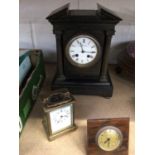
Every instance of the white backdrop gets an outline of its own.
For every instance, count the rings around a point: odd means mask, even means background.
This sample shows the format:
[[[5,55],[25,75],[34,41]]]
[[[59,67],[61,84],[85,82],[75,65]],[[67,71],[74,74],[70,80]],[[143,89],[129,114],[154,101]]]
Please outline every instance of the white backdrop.
[[[116,27],[116,32],[114,36],[113,36],[109,63],[117,63],[117,56],[119,52],[123,50],[127,42],[135,39],[135,25],[134,27],[135,21],[134,23],[135,15],[135,1],[133,0],[20,0],[19,3],[19,47],[22,48],[38,48],[43,50],[45,61],[50,62],[56,62],[56,48],[55,37],[53,33],[52,32],[52,26],[46,19],[47,16],[54,10],[69,2],[70,2],[70,9],[97,9],[97,7],[96,3],[98,3],[111,10],[117,14],[115,15],[117,15],[123,19]]]

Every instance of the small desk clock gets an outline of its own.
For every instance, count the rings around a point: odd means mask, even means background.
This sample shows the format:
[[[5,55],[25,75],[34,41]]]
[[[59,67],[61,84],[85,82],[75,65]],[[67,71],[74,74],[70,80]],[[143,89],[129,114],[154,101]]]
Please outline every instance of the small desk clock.
[[[112,37],[115,31],[115,26],[121,19],[115,15],[110,11],[104,8],[98,4],[98,10],[69,10],[69,4],[67,4],[51,13],[46,19],[53,25],[53,32],[56,36],[57,56],[57,71],[55,76],[52,82],[52,89],[56,89],[64,87],[69,89],[72,93],[79,94],[96,95],[100,95],[106,97],[112,97],[113,87],[110,76],[108,72],[108,63],[110,46]]]
[[[129,122],[129,118],[113,118],[109,119],[92,119],[87,121],[87,126],[88,148],[88,155],[128,155],[128,146]]]
[[[45,114],[43,120],[43,124],[46,130],[48,137],[49,141],[50,141],[63,134],[76,129],[76,127],[74,123],[74,106],[75,100],[68,90],[66,89],[61,89],[53,92],[48,98],[44,99],[43,104],[43,109]]]

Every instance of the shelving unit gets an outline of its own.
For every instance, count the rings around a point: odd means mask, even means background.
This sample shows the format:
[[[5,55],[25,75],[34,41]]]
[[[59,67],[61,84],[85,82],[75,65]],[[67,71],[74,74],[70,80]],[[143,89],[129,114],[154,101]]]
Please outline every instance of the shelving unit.
[[[134,85],[133,83],[122,78],[117,75],[113,69],[116,67],[110,66],[110,72],[114,87],[114,90],[112,98],[107,99],[100,96],[79,95],[75,95],[76,102],[75,107],[75,122],[78,127],[79,128],[75,131],[60,137],[55,140],[51,142],[48,141],[42,122],[43,113],[42,108],[42,100],[49,95],[51,91],[50,86],[51,80],[54,74],[55,70],[55,65],[49,63],[46,67],[46,79],[43,86],[36,103],[31,113],[23,130],[22,134],[20,138],[20,145],[19,154],[22,155],[73,155],[71,154],[78,155],[87,155],[87,119],[90,118],[126,117],[130,117],[129,148],[129,155],[134,155],[134,130],[135,126],[134,111]],[[52,67],[52,72],[50,71]]]

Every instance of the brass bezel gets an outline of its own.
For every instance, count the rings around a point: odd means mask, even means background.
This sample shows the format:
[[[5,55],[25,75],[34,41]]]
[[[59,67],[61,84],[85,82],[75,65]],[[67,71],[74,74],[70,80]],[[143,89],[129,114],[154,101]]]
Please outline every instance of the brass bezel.
[[[73,65],[77,67],[83,68],[92,66],[96,63],[97,63],[100,57],[101,53],[101,48],[99,42],[93,37],[87,34],[81,34],[83,35],[78,35],[72,38],[67,44],[65,50],[65,54],[68,61]],[[73,41],[79,38],[80,38],[83,37],[91,39],[95,44],[97,48],[97,54],[94,60],[86,64],[81,64],[77,63],[74,61],[72,59],[69,54],[69,48]]]
[[[108,151],[108,152],[116,150],[122,145],[123,139],[123,135],[120,129],[114,126],[106,126],[102,128],[97,132],[96,137],[96,143],[101,150]],[[101,147],[98,141],[98,139],[101,134],[102,133],[107,130],[110,130],[108,129],[116,131],[117,135],[118,133],[120,137],[120,142],[118,146],[116,148],[112,149],[108,149]]]

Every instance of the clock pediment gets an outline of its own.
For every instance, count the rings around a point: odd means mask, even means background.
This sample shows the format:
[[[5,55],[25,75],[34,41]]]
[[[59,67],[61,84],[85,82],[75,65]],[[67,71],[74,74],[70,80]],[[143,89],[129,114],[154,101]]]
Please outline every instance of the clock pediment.
[[[117,23],[122,20],[121,18],[116,15],[115,14],[115,13],[108,9],[104,7],[99,4],[97,4],[98,10],[96,11],[98,11],[100,16],[103,20],[107,20],[116,21]]]
[[[67,3],[67,4],[51,12],[46,18],[47,19],[50,21],[55,21],[59,19],[59,20],[62,19],[60,20],[64,19],[64,17],[68,16],[69,3]]]
[[[117,24],[120,20],[121,22],[121,18],[120,18],[114,14],[111,10],[108,10],[108,9],[104,7],[99,4],[97,4],[97,10],[69,10],[69,3],[57,9],[50,14],[46,19],[48,19],[50,23],[68,23],[72,22],[77,23],[90,23],[94,22],[99,23],[110,23]]]

